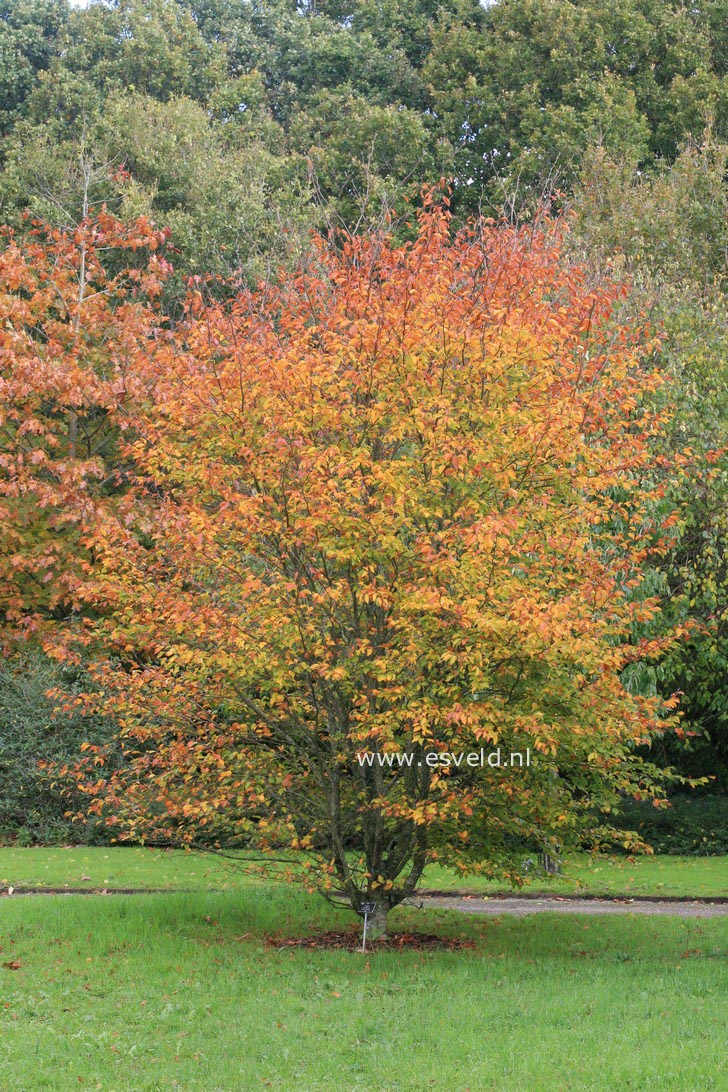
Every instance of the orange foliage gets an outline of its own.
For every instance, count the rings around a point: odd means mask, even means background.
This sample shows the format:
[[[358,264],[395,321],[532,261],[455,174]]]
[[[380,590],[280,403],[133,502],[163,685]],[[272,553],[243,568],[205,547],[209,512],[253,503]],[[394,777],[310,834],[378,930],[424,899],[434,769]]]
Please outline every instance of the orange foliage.
[[[656,772],[635,757],[632,745],[653,735],[666,711],[655,702],[626,692],[619,673],[628,660],[660,653],[659,642],[634,643],[633,635],[658,608],[641,594],[641,570],[661,544],[672,518],[661,506],[663,469],[652,450],[663,423],[648,407],[659,378],[641,362],[652,347],[643,331],[620,328],[611,316],[620,288],[591,285],[562,258],[560,225],[525,232],[480,222],[452,238],[446,210],[429,205],[413,244],[399,247],[384,237],[352,239],[339,255],[321,247],[310,268],[222,304],[191,292],[186,319],[169,338],[149,337],[146,366],[155,376],[155,397],[124,454],[136,469],[136,488],[106,508],[86,542],[96,561],[82,594],[106,612],[93,635],[111,654],[101,672],[110,705],[122,724],[130,763],[103,783],[81,772],[94,807],[129,838],[306,851],[320,886],[340,889],[355,908],[364,897],[390,908],[413,891],[426,860],[439,855],[467,867],[509,867],[523,846],[572,841],[625,791],[651,792]],[[497,748],[534,755],[530,768],[429,768],[425,754]],[[356,756],[362,752],[413,754],[411,767],[362,766]]]
[[[119,483],[120,474],[113,465],[114,435],[127,424],[129,406],[138,396],[140,346],[144,344],[154,320],[147,301],[156,295],[166,265],[157,259],[142,269],[125,268],[113,275],[108,268],[113,258],[139,250],[156,251],[167,236],[142,219],[126,227],[104,212],[70,234],[37,228],[28,239],[18,243],[10,234],[0,255],[0,604],[5,621],[4,644],[34,633],[45,618],[72,603],[71,579],[80,562],[78,528],[94,520],[95,498]]]

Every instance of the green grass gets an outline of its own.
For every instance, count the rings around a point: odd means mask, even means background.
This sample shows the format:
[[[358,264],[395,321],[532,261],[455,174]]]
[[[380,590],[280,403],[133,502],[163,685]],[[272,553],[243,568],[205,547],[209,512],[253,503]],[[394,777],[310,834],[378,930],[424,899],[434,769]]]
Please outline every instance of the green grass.
[[[234,890],[257,882],[254,878],[232,868],[221,858],[211,854],[157,850],[139,847],[120,847],[18,848],[2,847],[0,851],[0,884],[81,888],[148,888],[204,890],[224,888]]]
[[[617,918],[548,915],[479,919],[443,912],[395,910],[392,924],[467,935],[477,942],[476,950],[435,953],[362,953],[269,949],[260,942],[263,933],[298,934],[349,922],[319,900],[293,889],[272,885],[236,891],[137,896],[5,898],[0,901],[2,962],[19,961],[19,970],[0,968],[0,1088],[12,1092],[90,1088],[119,1092],[177,1089],[235,1092],[271,1088],[292,1092],[424,1092],[430,1088],[456,1092],[524,1092],[724,1089],[726,986],[727,921],[625,916]]]
[[[521,890],[525,893],[543,891],[558,894],[694,897],[728,896],[728,856],[713,857],[643,856],[632,858],[617,856],[594,858],[584,853],[565,861],[563,876],[536,876]],[[443,868],[430,866],[425,877],[426,888],[442,890],[467,890],[486,894],[499,893],[509,890],[502,883],[475,876],[460,877]]]
[[[198,890],[223,889],[232,891],[246,889],[261,882],[230,867],[224,860],[210,855],[129,847],[13,848],[0,848],[0,884],[81,887],[149,887]],[[728,857],[639,857],[633,860],[617,857],[595,859],[583,854],[566,862],[566,875],[562,877],[536,877],[524,891],[544,890],[559,894],[579,892],[597,895],[659,895],[704,897],[728,895]],[[487,894],[512,890],[502,884],[477,877],[460,877],[442,868],[430,866],[423,881],[424,888],[445,890],[466,889]]]

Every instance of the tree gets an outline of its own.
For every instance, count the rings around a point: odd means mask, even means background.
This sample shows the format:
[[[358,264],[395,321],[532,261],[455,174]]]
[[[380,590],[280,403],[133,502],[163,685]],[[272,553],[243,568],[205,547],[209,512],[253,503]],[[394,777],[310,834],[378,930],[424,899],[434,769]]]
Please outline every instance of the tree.
[[[100,496],[119,489],[123,483],[116,438],[130,423],[130,408],[147,388],[140,348],[145,342],[144,331],[155,323],[151,303],[164,278],[165,264],[149,254],[159,249],[167,236],[143,219],[125,226],[103,211],[93,218],[85,216],[71,233],[40,226],[25,240],[6,235],[0,258],[0,621],[0,641],[5,651],[18,639],[35,636],[45,621],[63,614],[74,605],[73,582],[86,560],[79,534],[85,521],[93,522],[95,505]],[[145,257],[134,266],[134,253]]]
[[[69,6],[66,0],[0,0],[0,131],[4,135],[22,112],[25,101],[40,73],[44,72],[61,50],[64,29],[69,17]]]
[[[280,134],[266,131],[261,116],[250,125],[235,117],[216,123],[202,107],[187,98],[160,102],[145,95],[109,94],[103,106],[77,115],[71,127],[54,120],[52,89],[65,96],[65,89],[39,88],[33,116],[16,127],[13,142],[8,141],[6,166],[0,177],[0,209],[8,222],[21,227],[23,212],[61,228],[73,228],[84,218],[84,205],[105,206],[127,223],[143,215],[165,224],[173,235],[175,250],[175,276],[166,282],[166,295],[184,296],[186,278],[192,273],[230,276],[234,273],[254,282],[307,242],[311,216],[304,159],[272,152]]]
[[[76,775],[92,798],[89,808],[127,838],[263,852],[299,851],[310,884],[356,908],[373,900],[376,931],[386,929],[386,912],[414,891],[428,860],[518,877],[524,849],[610,837],[605,818],[626,793],[654,795],[661,775],[633,751],[661,727],[670,704],[628,693],[619,676],[626,663],[656,655],[662,645],[630,636],[656,609],[641,587],[640,566],[662,544],[672,517],[660,509],[661,471],[649,448],[664,422],[641,405],[658,380],[640,365],[640,334],[608,325],[618,288],[588,289],[578,269],[564,266],[558,225],[525,232],[480,223],[450,238],[447,213],[428,206],[413,244],[398,247],[385,237],[349,240],[339,255],[322,248],[311,267],[223,306],[191,296],[188,319],[169,342],[152,342],[148,351],[160,382],[127,455],[137,469],[137,487],[109,508],[87,539],[97,561],[85,593],[107,613],[90,640],[106,650],[95,668],[121,730],[127,763],[101,782],[92,766]],[[525,762],[480,768],[456,757],[482,749]]]
[[[318,197],[332,220],[338,225],[366,227],[379,223],[391,210],[403,208],[403,199],[418,200],[423,179],[436,179],[446,167],[446,149],[436,147],[419,113],[400,106],[378,107],[362,98],[323,91],[295,120],[291,127],[292,140],[307,156]]]
[[[721,138],[728,134],[728,98],[726,94],[725,8],[723,0],[692,6],[661,0],[617,0],[609,5],[589,0],[501,0],[483,9],[470,1],[456,14],[442,14],[433,33],[433,44],[422,71],[432,88],[435,110],[452,142],[462,144],[461,178],[470,182],[459,199],[470,206],[481,201],[484,188],[493,199],[504,179],[507,187],[533,185],[540,194],[544,180],[558,173],[562,186],[570,187],[579,172],[582,155],[589,146],[600,142],[611,154],[637,158],[643,170],[673,159],[690,134],[697,139],[711,116]]]
[[[632,161],[609,157],[603,148],[591,150],[573,197],[576,227],[572,237],[583,257],[600,270],[619,268],[631,281],[631,313],[647,312],[663,333],[659,365],[668,379],[659,397],[673,407],[673,417],[665,436],[665,450],[692,449],[694,457],[688,474],[675,474],[670,486],[672,503],[680,512],[678,532],[668,554],[659,560],[653,577],[663,599],[662,626],[689,619],[697,623],[688,640],[678,643],[659,663],[640,673],[641,686],[666,694],[681,691],[682,737],[669,736],[661,747],[660,760],[694,776],[711,776],[713,789],[724,789],[728,775],[728,511],[728,372],[726,352],[728,317],[725,283],[728,248],[728,192],[725,185],[728,148],[707,131],[700,145],[689,141],[674,162],[645,177]]]
[[[204,103],[225,76],[225,54],[219,43],[204,40],[187,5],[176,0],[114,0],[112,4],[93,4],[85,9],[74,12],[70,27],[69,41],[63,63],[70,71],[88,75],[96,84],[113,86],[118,90],[131,89],[164,101],[174,96],[185,96]]]

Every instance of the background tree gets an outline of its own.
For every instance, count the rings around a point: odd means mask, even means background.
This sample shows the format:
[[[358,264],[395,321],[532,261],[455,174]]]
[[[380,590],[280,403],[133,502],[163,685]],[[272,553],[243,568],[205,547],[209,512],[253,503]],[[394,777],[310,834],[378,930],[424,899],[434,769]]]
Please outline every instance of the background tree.
[[[50,67],[53,58],[59,56],[65,27],[69,16],[69,6],[66,0],[3,0],[0,4],[0,134],[5,134],[22,114],[23,105],[39,75]]]
[[[642,671],[639,684],[653,692],[682,692],[684,740],[671,735],[662,748],[662,762],[674,762],[685,772],[717,779],[706,791],[724,790],[728,771],[728,585],[726,581],[728,483],[728,357],[726,350],[728,311],[725,294],[726,256],[728,252],[728,192],[725,185],[728,150],[709,130],[701,143],[689,143],[674,162],[649,177],[641,174],[633,160],[611,158],[603,148],[591,151],[573,200],[580,251],[603,273],[615,269],[632,280],[631,314],[644,313],[664,332],[660,363],[669,379],[662,398],[676,408],[666,438],[667,450],[691,449],[696,455],[688,475],[673,474],[670,493],[681,514],[676,542],[655,571],[655,587],[663,597],[663,619],[692,619],[699,623],[688,640],[677,645],[660,663]]]
[[[229,125],[213,125],[202,145],[215,163],[230,158],[231,143],[238,177],[222,219],[204,199],[195,229],[179,235],[184,269],[229,245],[230,226],[242,217],[253,253],[268,252],[271,228],[261,211],[259,234],[251,230],[249,193],[256,194],[262,163],[274,159],[259,200],[274,210],[286,210],[297,195],[290,178],[302,186],[301,205],[311,204],[309,223],[321,227],[320,204],[329,222],[349,226],[378,224],[383,210],[402,209],[424,184],[445,176],[455,179],[455,205],[465,213],[489,202],[497,213],[516,187],[542,196],[546,178],[571,188],[586,150],[595,143],[647,170],[674,159],[687,137],[698,138],[709,118],[722,138],[728,131],[727,63],[723,0],[691,7],[654,0],[625,0],[605,6],[592,0],[503,0],[486,8],[474,1],[390,0],[373,6],[368,0],[298,4],[288,0],[222,2],[218,0],[117,0],[70,12],[63,4],[39,0],[14,7],[5,17],[8,50],[33,52],[18,67],[20,84],[6,89],[8,142],[3,152],[10,178],[0,178],[0,205],[11,213],[24,196],[22,164],[38,145],[73,163],[83,134],[72,129],[79,117],[91,128],[119,109],[119,99],[169,104],[179,122],[182,101],[196,102],[208,119],[244,121],[246,145],[234,145]],[[177,174],[181,158],[166,139],[155,158],[158,175]],[[125,145],[118,152],[134,179],[154,153],[144,138],[141,157]],[[195,185],[178,193],[177,208],[197,204]],[[306,162],[318,182],[306,195]],[[239,187],[245,192],[241,206],[229,207]],[[165,113],[145,106],[152,125]]]
[[[93,522],[95,500],[124,484],[116,439],[129,422],[128,412],[147,380],[141,351],[153,316],[148,301],[158,293],[165,270],[158,261],[145,262],[141,256],[158,249],[166,237],[143,219],[127,227],[104,213],[93,220],[84,220],[73,234],[41,228],[27,240],[8,239],[0,260],[0,609],[4,626],[0,632],[5,650],[19,637],[35,635],[42,624],[73,606],[72,582],[86,560],[79,535],[84,522]],[[137,268],[128,268],[128,256],[139,253]],[[127,258],[127,268],[114,270],[121,254]]]
[[[709,117],[715,118],[717,134],[728,135],[727,63],[724,32],[725,4],[721,1],[691,7],[661,0],[622,0],[607,5],[589,0],[501,0],[482,10],[473,3],[438,19],[433,45],[423,69],[433,90],[434,107],[452,140],[464,143],[460,177],[471,182],[460,198],[472,204],[481,200],[484,187],[495,201],[496,178],[506,179],[506,187],[536,185],[537,192],[558,171],[563,185],[570,186],[577,174],[585,148],[600,142],[610,153],[636,160],[644,170],[663,160],[672,161],[688,136],[699,137]]]

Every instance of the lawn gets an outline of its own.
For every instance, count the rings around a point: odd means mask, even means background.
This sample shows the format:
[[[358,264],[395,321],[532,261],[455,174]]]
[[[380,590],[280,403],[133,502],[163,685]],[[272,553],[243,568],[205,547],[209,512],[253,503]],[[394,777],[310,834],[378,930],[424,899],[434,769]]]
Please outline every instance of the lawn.
[[[19,848],[0,848],[0,885],[24,885],[114,888],[136,887],[195,890],[239,890],[262,882],[232,867],[223,859],[210,855],[129,847]],[[631,859],[622,856],[595,858],[582,854],[567,861],[565,876],[535,878],[523,891],[549,891],[555,894],[582,893],[586,894],[687,896],[704,897],[728,895],[728,857],[701,857],[644,856]],[[444,869],[431,866],[424,877],[423,888],[443,890],[467,890],[487,894],[513,890],[502,884],[477,877],[460,877]]]
[[[641,856],[637,857],[614,856],[595,858],[587,854],[578,854],[564,863],[564,875],[534,877],[521,891],[525,893],[543,891],[561,895],[566,894],[689,897],[728,896],[728,857]],[[460,877],[447,870],[430,866],[425,879],[425,886],[430,889],[445,890],[461,889],[489,894],[512,890],[499,882],[486,880],[480,877]]]
[[[257,884],[246,890],[97,897],[55,896],[2,898],[0,989],[0,1089],[64,1091],[83,1087],[118,1092],[176,1089],[241,1092],[255,1089],[418,1092],[425,1090],[523,1092],[724,1089],[727,920],[540,915],[524,919],[463,917],[451,912],[396,910],[391,924],[471,937],[477,948],[454,952],[366,953],[266,948],[264,934],[293,935],[342,925],[348,918],[296,889]],[[183,878],[204,884],[211,878],[191,870]]]

